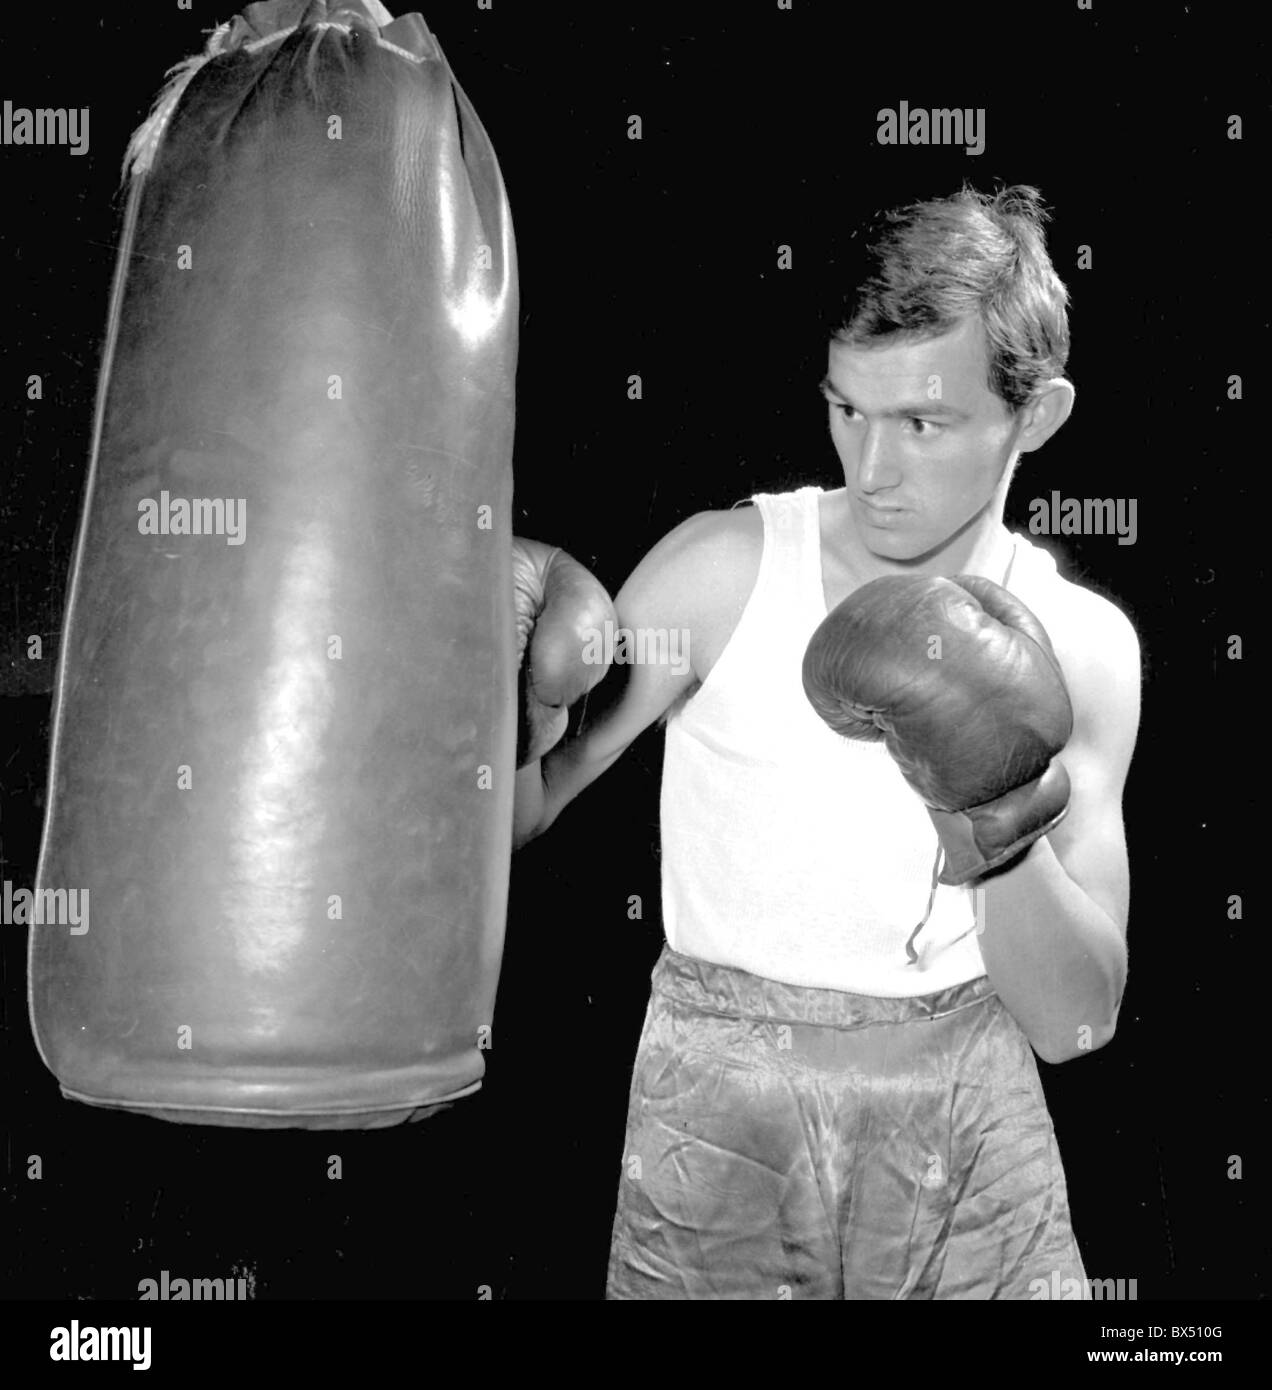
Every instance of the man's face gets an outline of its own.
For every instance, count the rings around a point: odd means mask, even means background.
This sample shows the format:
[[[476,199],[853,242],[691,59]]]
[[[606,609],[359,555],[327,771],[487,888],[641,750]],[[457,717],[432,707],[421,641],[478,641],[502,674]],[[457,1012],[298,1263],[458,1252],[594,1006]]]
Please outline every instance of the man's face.
[[[867,550],[882,558],[909,561],[940,547],[980,514],[992,499],[1012,453],[1016,426],[1004,402],[989,390],[987,353],[981,323],[972,317],[942,337],[908,345],[856,348],[832,341],[823,393],[828,400],[831,436],[843,466],[851,521]]]

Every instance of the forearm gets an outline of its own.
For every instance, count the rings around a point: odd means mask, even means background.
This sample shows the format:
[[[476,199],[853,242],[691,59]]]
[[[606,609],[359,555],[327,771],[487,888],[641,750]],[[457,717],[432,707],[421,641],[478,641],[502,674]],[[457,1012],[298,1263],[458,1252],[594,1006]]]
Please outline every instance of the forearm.
[[[1009,871],[985,881],[981,949],[990,981],[1041,1057],[1056,1063],[1102,1046],[1112,1037],[1127,973],[1126,941],[1117,923],[1069,877],[1045,836]]]
[[[541,760],[537,759],[517,770],[515,778],[513,836],[513,847],[514,851],[536,836],[544,828],[545,794]]]
[[[617,753],[590,770],[581,771],[579,765],[583,743],[581,739],[566,739],[544,755],[518,769],[515,783],[513,845],[514,851],[546,831],[555,821],[568,802],[616,757]]]

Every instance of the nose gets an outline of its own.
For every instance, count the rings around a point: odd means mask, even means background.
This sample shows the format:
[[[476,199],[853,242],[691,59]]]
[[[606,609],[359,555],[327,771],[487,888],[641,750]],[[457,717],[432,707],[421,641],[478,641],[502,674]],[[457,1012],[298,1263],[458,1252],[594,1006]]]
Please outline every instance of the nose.
[[[863,494],[870,495],[893,488],[899,481],[900,473],[880,425],[872,425],[866,432],[858,462],[857,477],[858,487]]]

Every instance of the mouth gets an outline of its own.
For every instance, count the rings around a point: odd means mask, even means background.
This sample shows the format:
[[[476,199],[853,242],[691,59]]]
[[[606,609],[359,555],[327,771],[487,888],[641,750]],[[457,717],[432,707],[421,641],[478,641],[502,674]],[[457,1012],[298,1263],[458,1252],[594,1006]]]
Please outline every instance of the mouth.
[[[883,521],[888,518],[894,518],[902,514],[907,509],[895,506],[882,506],[860,499],[859,505],[869,520]]]

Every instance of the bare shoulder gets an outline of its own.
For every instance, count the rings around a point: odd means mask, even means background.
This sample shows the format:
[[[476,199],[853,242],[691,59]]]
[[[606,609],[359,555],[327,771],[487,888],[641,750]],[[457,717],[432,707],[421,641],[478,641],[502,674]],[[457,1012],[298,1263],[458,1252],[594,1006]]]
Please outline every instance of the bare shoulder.
[[[750,569],[758,570],[763,544],[763,522],[758,508],[752,504],[727,510],[710,510],[694,514],[667,536],[666,541],[680,553],[687,567],[702,579],[716,578],[728,580],[744,579]]]
[[[679,608],[745,584],[749,593],[758,571],[763,545],[763,523],[757,508],[749,506],[726,511],[704,511],[693,515],[667,533],[646,553],[626,585],[658,589]]]
[[[1034,592],[1026,599],[1047,629],[1057,653],[1074,666],[1075,673],[1093,666],[1123,668],[1130,665],[1138,675],[1140,652],[1138,636],[1131,621],[1117,604],[1102,594],[1056,575],[1047,586]]]

